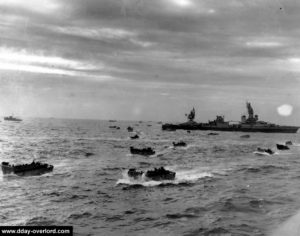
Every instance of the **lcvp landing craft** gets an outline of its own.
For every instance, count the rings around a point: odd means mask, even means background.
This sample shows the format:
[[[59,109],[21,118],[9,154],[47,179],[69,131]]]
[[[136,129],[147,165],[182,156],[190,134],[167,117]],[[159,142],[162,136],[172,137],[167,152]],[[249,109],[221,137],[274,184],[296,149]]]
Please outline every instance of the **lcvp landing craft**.
[[[248,118],[244,114],[241,118],[241,121],[236,124],[230,124],[229,121],[225,121],[223,116],[217,116],[215,120],[211,121],[208,121],[208,123],[198,123],[194,121],[195,115],[195,111],[194,107],[188,116],[187,114],[188,121],[184,123],[176,124],[162,124],[162,130],[173,131],[178,129],[189,130],[206,130],[225,131],[229,131],[252,132],[257,132],[280,133],[296,133],[299,127],[291,126],[283,126],[270,123],[263,121],[258,121],[258,115],[255,115],[250,103],[247,102]]]

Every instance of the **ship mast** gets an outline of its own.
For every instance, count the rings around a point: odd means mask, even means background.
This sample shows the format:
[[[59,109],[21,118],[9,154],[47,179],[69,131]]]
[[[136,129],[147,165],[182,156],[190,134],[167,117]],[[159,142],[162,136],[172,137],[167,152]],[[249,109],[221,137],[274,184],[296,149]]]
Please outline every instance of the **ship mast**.
[[[195,115],[195,111],[194,106],[193,108],[189,114],[189,115],[186,114],[187,117],[190,122],[193,121],[194,121]]]
[[[253,116],[254,112],[252,107],[250,103],[251,102],[246,102],[248,113],[248,117],[249,119],[253,119]]]
[[[246,102],[248,113],[248,118],[246,121],[244,116],[243,118],[242,116],[242,122],[252,123],[252,124],[257,122],[258,120],[258,115],[255,115],[254,117],[254,112],[250,102]]]

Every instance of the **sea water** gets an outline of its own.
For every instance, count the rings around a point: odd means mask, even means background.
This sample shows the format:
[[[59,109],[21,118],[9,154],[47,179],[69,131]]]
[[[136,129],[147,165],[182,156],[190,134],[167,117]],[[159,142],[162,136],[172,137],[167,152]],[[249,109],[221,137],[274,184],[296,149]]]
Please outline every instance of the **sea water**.
[[[210,136],[208,131],[192,131],[188,133],[182,130],[171,132],[161,131],[161,124],[154,122],[116,121],[118,122],[84,120],[40,119],[26,119],[22,122],[0,122],[0,142],[1,152],[0,161],[7,161],[13,164],[26,163],[36,160],[54,165],[54,171],[41,176],[19,177],[14,175],[0,176],[0,225],[74,225],[74,235],[191,235],[268,235],[281,223],[296,213],[300,207],[300,148],[299,134],[282,134],[250,133],[250,138],[244,139],[240,137],[246,133],[234,132],[219,132],[219,135]],[[130,167],[145,171],[162,166],[177,173],[175,180],[153,181],[146,178],[134,179],[128,177],[127,172]],[[152,147],[157,154],[150,156],[131,155],[129,149],[130,145],[137,148]],[[277,154],[270,156],[258,156],[253,153],[258,147],[272,148]],[[296,144],[286,151],[276,151],[276,143],[283,143],[290,139]],[[127,126],[131,126],[139,133],[140,139],[131,140],[130,136],[134,134],[127,131]],[[172,142],[185,141],[188,146],[172,148]],[[108,128],[113,125],[121,129]]]

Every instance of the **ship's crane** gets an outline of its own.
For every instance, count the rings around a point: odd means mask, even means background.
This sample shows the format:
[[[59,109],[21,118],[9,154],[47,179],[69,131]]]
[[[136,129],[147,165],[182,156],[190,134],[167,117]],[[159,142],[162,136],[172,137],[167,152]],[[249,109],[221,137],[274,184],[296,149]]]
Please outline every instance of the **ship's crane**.
[[[194,121],[195,115],[195,111],[194,106],[193,108],[189,114],[190,115],[185,114],[187,117],[189,121]]]
[[[247,106],[248,114],[250,119],[254,118],[253,117],[254,112],[252,107],[250,103],[251,102],[247,102],[246,104]]]

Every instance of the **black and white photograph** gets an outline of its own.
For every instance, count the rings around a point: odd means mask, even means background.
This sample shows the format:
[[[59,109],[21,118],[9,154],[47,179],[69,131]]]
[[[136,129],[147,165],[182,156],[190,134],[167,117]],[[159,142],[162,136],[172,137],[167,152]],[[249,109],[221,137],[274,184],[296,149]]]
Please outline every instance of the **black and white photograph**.
[[[300,1],[294,0],[28,0],[0,0],[0,235],[121,236],[300,236],[300,231],[300,83]]]

